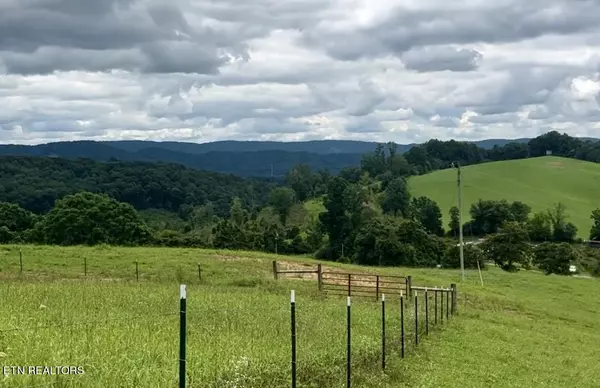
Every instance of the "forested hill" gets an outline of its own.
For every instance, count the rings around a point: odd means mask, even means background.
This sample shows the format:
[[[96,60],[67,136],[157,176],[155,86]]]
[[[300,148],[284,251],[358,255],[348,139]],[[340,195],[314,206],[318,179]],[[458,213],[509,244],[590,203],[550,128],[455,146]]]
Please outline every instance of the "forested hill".
[[[377,143],[371,142],[336,140],[324,140],[320,141],[292,142],[257,141],[223,141],[208,143],[162,142],[146,141],[113,141],[101,142],[89,141],[57,142],[33,146],[17,145],[0,145],[0,155],[21,156],[49,156],[73,159],[80,158],[88,158],[100,161],[115,160],[178,163],[191,168],[231,174],[248,177],[283,177],[294,165],[305,164],[315,171],[327,169],[331,174],[336,174],[346,167],[359,167],[362,155],[376,150]],[[501,139],[490,139],[471,143],[482,149],[490,149],[495,146],[503,146],[512,141]],[[415,144],[397,145],[397,153],[403,153],[413,148]],[[518,139],[511,142],[524,143],[529,139]]]
[[[217,215],[227,215],[233,197],[239,197],[247,208],[264,205],[274,184],[258,179],[244,179],[235,176],[197,170],[175,164],[113,161],[109,162],[99,162],[88,159],[72,160],[61,158],[0,156],[0,202],[11,202],[35,213],[42,213],[51,209],[56,199],[82,191],[105,193],[119,201],[130,203],[138,210],[152,208],[178,212],[182,205],[196,205],[211,202]]]
[[[218,146],[213,150],[209,148],[207,152],[203,152],[203,144],[146,142],[106,142],[78,141],[76,142],[60,142],[44,144],[36,146],[10,145],[0,145],[0,155],[21,156],[47,156],[67,158],[71,159],[86,158],[101,161],[114,160],[177,163],[192,168],[229,174],[245,177],[271,177],[282,178],[294,165],[305,164],[314,170],[327,170],[334,174],[347,167],[355,167],[359,165],[363,153],[323,153],[300,151],[291,151],[272,149],[261,149],[255,150],[248,144],[244,147],[235,147],[220,151]],[[368,150],[375,149],[375,145]]]

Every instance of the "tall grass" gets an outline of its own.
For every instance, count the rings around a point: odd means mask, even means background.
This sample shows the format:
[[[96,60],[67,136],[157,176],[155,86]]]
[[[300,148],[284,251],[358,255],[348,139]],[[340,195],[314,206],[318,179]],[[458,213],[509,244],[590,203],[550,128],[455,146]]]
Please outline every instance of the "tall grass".
[[[63,376],[9,376],[1,380],[0,387],[46,386],[63,387],[175,387],[177,383],[179,282],[188,283],[188,363],[189,387],[289,387],[290,369],[290,331],[289,290],[297,290],[298,366],[299,387],[343,387],[345,379],[345,298],[320,295],[315,280],[272,280],[271,259],[315,263],[307,258],[278,257],[259,253],[179,249],[0,246],[0,358],[2,365],[71,365],[84,367],[85,375]],[[386,372],[381,372],[381,347],[380,304],[370,300],[353,298],[353,387],[449,387],[598,387],[600,372],[597,356],[599,340],[600,287],[597,280],[567,278],[530,272],[507,274],[493,267],[483,272],[485,287],[480,286],[478,274],[468,271],[466,282],[459,282],[459,271],[434,269],[368,268],[332,264],[349,270],[412,275],[415,286],[459,284],[459,314],[448,323],[441,324],[415,348],[409,345],[406,359],[400,360],[400,331],[398,298],[386,297],[388,357]],[[407,344],[414,342],[412,305],[407,304],[406,316]],[[18,249],[23,249],[24,273],[19,273]],[[135,260],[140,261],[140,282],[135,281]],[[88,277],[83,275],[83,257],[88,257]],[[203,267],[202,281],[198,279],[197,263]]]

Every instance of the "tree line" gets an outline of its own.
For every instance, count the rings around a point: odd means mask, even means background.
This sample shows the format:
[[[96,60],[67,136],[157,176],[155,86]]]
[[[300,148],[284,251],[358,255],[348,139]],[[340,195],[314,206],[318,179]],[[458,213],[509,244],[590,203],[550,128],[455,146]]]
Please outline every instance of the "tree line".
[[[470,165],[494,161],[520,159],[543,156],[549,151],[552,155],[571,158],[598,163],[600,162],[600,142],[596,140],[586,140],[572,137],[566,134],[555,131],[551,131],[525,142],[510,142],[502,146],[497,145],[490,149],[485,149],[468,142],[430,140],[424,144],[413,147],[403,155],[410,170],[410,174],[417,175],[441,169],[448,168],[453,164]]]
[[[232,176],[195,170],[172,164],[112,161],[107,163],[84,160],[75,161],[56,158],[0,157],[0,242],[24,242],[46,244],[96,244],[182,246],[254,250],[294,254],[314,254],[321,259],[377,265],[458,267],[458,208],[450,209],[450,224],[444,227],[440,207],[428,197],[411,197],[406,180],[408,176],[447,166],[452,160],[465,164],[479,163],[481,158],[495,154],[509,157],[519,154],[507,152],[517,146],[509,144],[484,152],[468,143],[432,141],[401,155],[393,143],[379,145],[376,150],[363,156],[360,167],[346,168],[336,177],[324,170],[314,171],[306,165],[293,166],[281,184],[259,179],[243,179]],[[598,271],[599,261],[589,249],[584,255],[571,244],[576,242],[577,229],[567,218],[566,210],[562,204],[534,215],[525,203],[481,199],[469,209],[471,220],[462,226],[468,234],[486,238],[482,245],[465,245],[465,266],[473,268],[490,260],[508,271],[535,265],[550,272],[566,273],[567,263],[582,262],[589,271]],[[549,132],[527,143],[529,157],[550,148],[556,154],[577,155],[579,140]],[[600,209],[592,214],[594,224],[589,238],[600,238]],[[308,204],[322,208],[320,212],[310,211]],[[557,262],[547,263],[548,257]]]
[[[286,254],[312,254],[321,259],[366,265],[458,268],[460,264],[456,234],[458,227],[457,209],[453,207],[447,230],[442,224],[442,213],[436,202],[426,197],[411,197],[405,178],[392,171],[392,179],[387,183],[370,177],[365,170],[356,184],[341,176],[331,177],[326,184],[319,215],[310,214],[294,188],[317,193],[322,189],[316,178],[307,186],[300,185],[299,172],[311,173],[301,166],[288,173],[287,186],[271,189],[263,207],[247,207],[239,197],[233,198],[226,214],[218,214],[212,202],[197,206],[188,205],[181,213],[183,229],[150,228],[140,213],[130,204],[118,201],[108,195],[83,191],[58,199],[47,214],[36,214],[13,203],[0,202],[0,243],[22,243],[72,245],[86,244],[180,246],[231,249],[256,250]],[[582,262],[586,269],[598,274],[600,260],[582,256],[581,251],[571,244],[576,242],[577,228],[568,221],[565,206],[560,204],[544,212],[532,214],[529,206],[520,202],[481,200],[470,207],[471,220],[463,226],[477,235],[487,237],[481,245],[465,245],[465,266],[469,268],[484,267],[488,260],[509,271],[536,266],[549,273],[569,274],[569,265]],[[594,238],[600,236],[600,209],[593,212],[594,225],[589,234]],[[391,165],[388,155],[385,165]]]

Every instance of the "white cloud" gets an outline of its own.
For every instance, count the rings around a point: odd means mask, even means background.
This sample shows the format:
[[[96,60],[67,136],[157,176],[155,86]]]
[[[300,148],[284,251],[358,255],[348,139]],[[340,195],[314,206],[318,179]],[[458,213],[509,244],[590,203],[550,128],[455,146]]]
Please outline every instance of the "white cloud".
[[[142,139],[208,141],[222,139],[299,140],[337,138],[410,143],[435,138],[471,139],[534,136],[555,128],[576,136],[600,136],[600,26],[596,20],[600,10],[598,1],[534,0],[529,2],[468,0],[456,3],[433,0],[249,0],[242,3],[231,0],[210,1],[110,0],[95,3],[75,0],[21,0],[0,3],[0,142],[29,144],[61,140],[90,139]]]

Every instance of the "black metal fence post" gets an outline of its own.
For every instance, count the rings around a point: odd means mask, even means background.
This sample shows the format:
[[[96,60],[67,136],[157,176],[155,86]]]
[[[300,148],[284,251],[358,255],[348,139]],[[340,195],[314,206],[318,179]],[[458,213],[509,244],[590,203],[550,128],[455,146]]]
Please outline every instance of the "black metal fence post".
[[[347,298],[347,359],[346,388],[351,388],[351,298],[349,295]]]
[[[405,337],[404,316],[404,297],[402,292],[401,291],[400,298],[400,312],[401,332],[401,357],[404,358],[405,354]]]
[[[418,334],[419,336],[418,329],[419,329],[418,322],[418,295],[416,290],[414,293],[414,300],[415,320],[415,345],[418,345]]]
[[[291,360],[292,387],[292,388],[296,388],[296,321],[295,317],[296,313],[295,302],[295,290],[291,290],[290,302],[291,306],[291,353],[292,351]]]
[[[381,298],[382,308],[382,369],[385,370],[386,364],[386,330],[385,313],[385,294],[382,294]]]
[[[186,285],[180,285],[180,343],[179,366],[179,388],[185,388],[186,384],[186,336],[187,332],[186,327]]]
[[[426,335],[430,334],[429,333],[429,308],[428,295],[428,291],[429,290],[425,289],[425,311]]]

